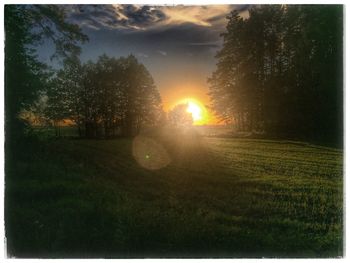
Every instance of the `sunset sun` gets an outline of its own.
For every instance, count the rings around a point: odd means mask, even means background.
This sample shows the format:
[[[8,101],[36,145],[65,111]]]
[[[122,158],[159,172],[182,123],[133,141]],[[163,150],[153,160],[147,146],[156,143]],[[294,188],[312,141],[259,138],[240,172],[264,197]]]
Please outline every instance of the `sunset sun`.
[[[177,104],[187,104],[186,111],[192,115],[193,123],[195,125],[203,125],[207,123],[208,119],[208,115],[207,111],[205,107],[202,103],[195,99],[191,98],[187,98],[178,102]]]
[[[195,103],[191,101],[189,102],[188,103],[187,112],[191,113],[192,115],[193,120],[196,121],[202,120],[203,116],[202,115],[202,111],[200,106]]]

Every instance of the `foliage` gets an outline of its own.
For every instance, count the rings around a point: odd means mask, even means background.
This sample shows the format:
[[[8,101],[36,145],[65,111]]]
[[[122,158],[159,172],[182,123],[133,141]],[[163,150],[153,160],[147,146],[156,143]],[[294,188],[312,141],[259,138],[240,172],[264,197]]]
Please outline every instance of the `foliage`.
[[[249,11],[249,17],[245,19],[239,16],[237,11],[233,11],[228,17],[227,32],[223,34],[224,42],[223,48],[217,53],[218,64],[216,70],[209,80],[212,106],[220,118],[234,122],[238,130],[245,131],[264,131],[268,133],[291,135],[304,139],[337,140],[341,139],[342,123],[343,54],[342,45],[343,21],[342,6],[308,5],[263,5],[251,7]]]
[[[18,118],[21,111],[29,108],[38,97],[39,91],[45,88],[51,73],[46,66],[38,61],[36,55],[36,50],[45,39],[50,39],[56,48],[55,57],[64,57],[78,54],[80,50],[77,43],[86,41],[87,37],[83,34],[78,26],[66,22],[64,10],[60,6],[46,5],[5,5],[5,97],[7,141],[14,141],[23,134],[22,125]]]
[[[117,135],[121,133],[125,135],[133,135],[138,133],[142,127],[155,125],[160,120],[162,112],[161,105],[161,99],[152,77],[145,67],[137,61],[135,57],[131,55],[126,58],[121,58],[117,59],[102,55],[95,63],[90,61],[82,65],[77,58],[66,59],[63,68],[57,72],[47,93],[48,99],[46,114],[52,120],[61,121],[65,119],[72,120],[78,127],[80,136],[84,135],[87,137],[109,137]]]
[[[188,105],[186,104],[177,104],[168,114],[168,119],[171,124],[177,126],[188,126],[192,125],[193,121],[193,119],[192,114],[187,111]]]

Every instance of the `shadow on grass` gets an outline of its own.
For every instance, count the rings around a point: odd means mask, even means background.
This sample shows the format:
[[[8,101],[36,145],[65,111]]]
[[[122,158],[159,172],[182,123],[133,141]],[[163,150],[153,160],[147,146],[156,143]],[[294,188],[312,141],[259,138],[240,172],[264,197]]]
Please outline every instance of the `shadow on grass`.
[[[219,156],[214,155],[205,139],[192,130],[175,130],[168,127],[151,134],[145,134],[163,145],[171,157],[171,164],[159,170],[146,170],[131,157],[132,140],[127,138],[107,141],[80,140],[28,141],[8,155],[12,159],[6,161],[5,214],[8,255],[16,257],[43,258],[101,258],[186,257],[305,257],[336,256],[341,254],[339,231],[317,225],[322,218],[314,223],[299,221],[279,208],[294,200],[267,195],[271,182],[265,181],[248,180],[250,176],[238,177],[235,170],[222,166]]]

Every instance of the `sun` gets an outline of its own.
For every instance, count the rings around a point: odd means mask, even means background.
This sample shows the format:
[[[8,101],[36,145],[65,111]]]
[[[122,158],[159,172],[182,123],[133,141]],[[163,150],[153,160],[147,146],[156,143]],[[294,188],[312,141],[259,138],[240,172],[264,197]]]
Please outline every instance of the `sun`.
[[[187,107],[186,111],[192,115],[194,125],[203,125],[207,123],[208,119],[207,115],[207,111],[205,107],[202,103],[195,99],[191,98],[185,98],[187,99],[183,99],[176,104],[185,104],[188,106]]]
[[[191,101],[190,100],[187,104],[187,109],[186,111],[191,114],[194,121],[195,122],[201,120],[202,120],[203,116],[202,115],[202,110],[200,106],[195,103]]]

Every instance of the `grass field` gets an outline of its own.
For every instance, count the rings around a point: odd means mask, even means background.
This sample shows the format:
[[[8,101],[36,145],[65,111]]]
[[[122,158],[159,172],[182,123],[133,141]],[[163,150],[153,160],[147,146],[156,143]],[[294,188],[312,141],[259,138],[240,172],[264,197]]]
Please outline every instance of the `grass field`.
[[[18,257],[263,257],[337,257],[343,254],[343,167],[343,154],[341,150],[289,141],[278,141],[200,137],[193,135],[180,136],[174,140],[159,139],[168,152],[170,162],[166,167],[156,170],[148,170],[139,165],[132,156],[132,139],[98,140],[82,140],[64,139],[28,143],[27,150],[16,153],[16,159],[7,166],[6,187],[6,232],[9,254]]]

